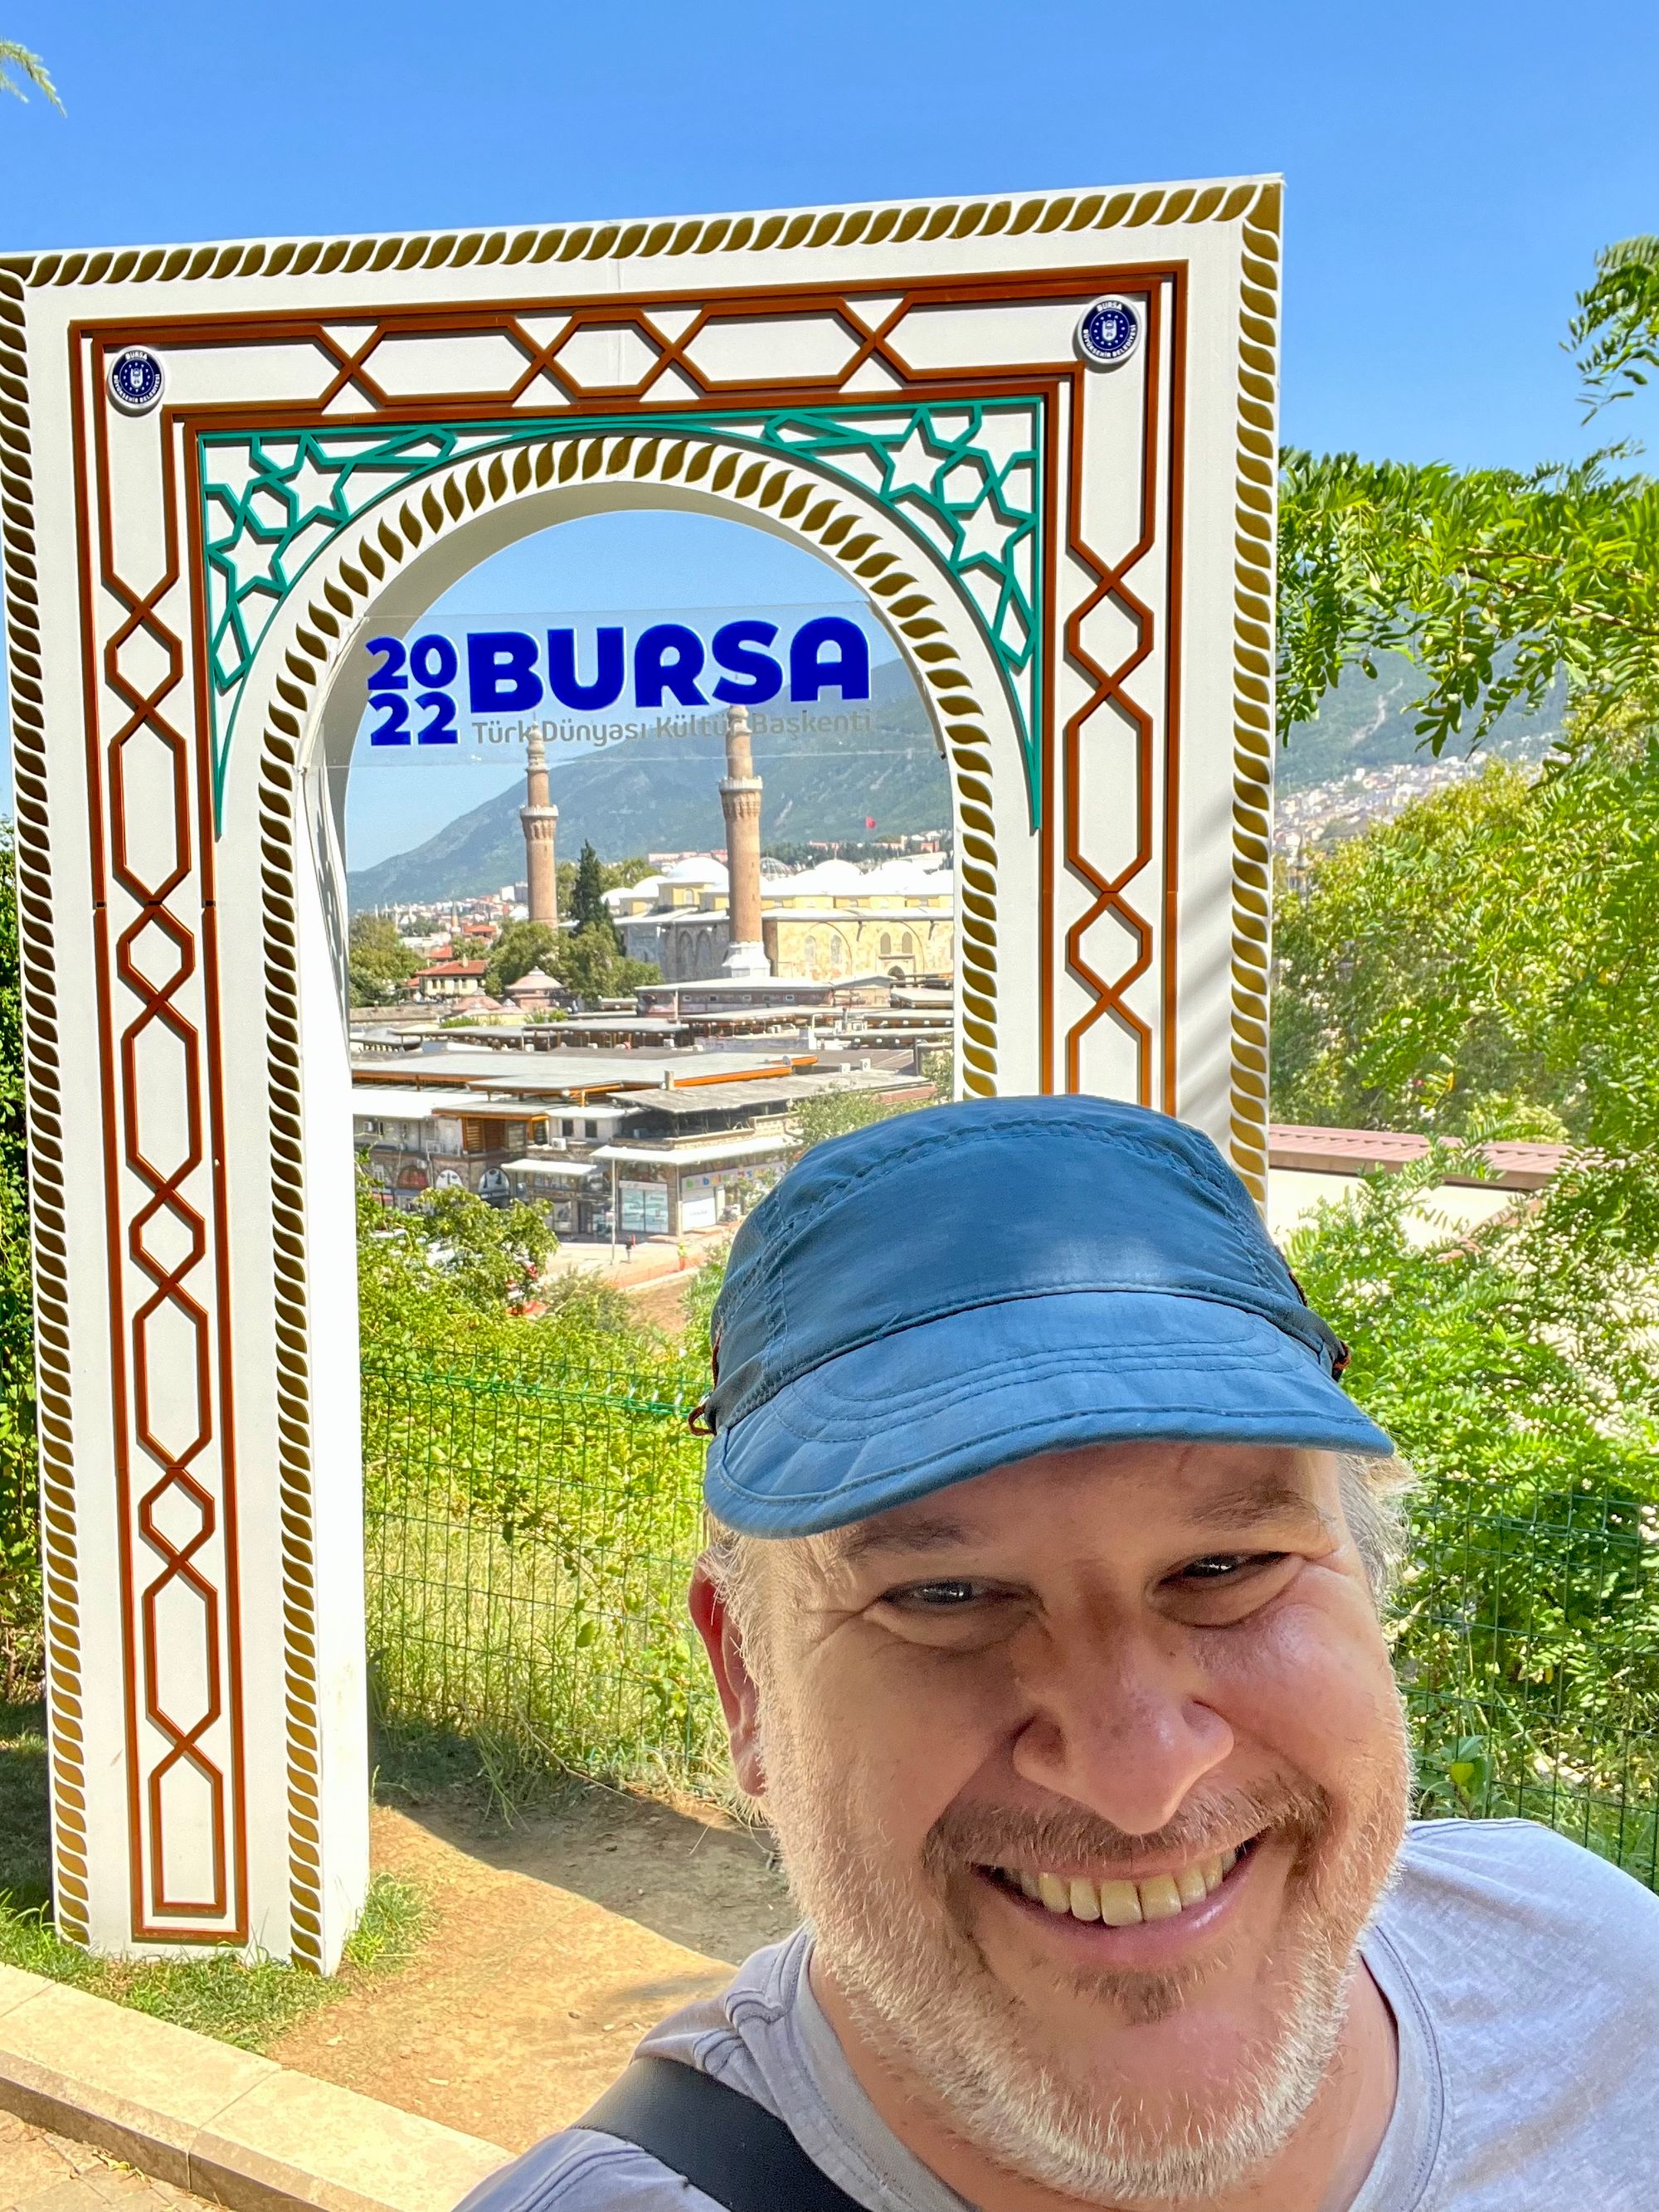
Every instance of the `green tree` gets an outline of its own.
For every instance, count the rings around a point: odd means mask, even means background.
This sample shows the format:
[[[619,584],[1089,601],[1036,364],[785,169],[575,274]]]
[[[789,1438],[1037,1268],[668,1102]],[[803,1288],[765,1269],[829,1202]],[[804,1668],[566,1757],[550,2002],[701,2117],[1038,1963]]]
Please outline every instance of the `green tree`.
[[[1438,796],[1316,863],[1306,890],[1277,902],[1273,1109],[1283,1117],[1412,1127],[1553,1131],[1620,1152],[1659,1144],[1659,1048],[1650,1044],[1659,982],[1659,913],[1651,888],[1659,853],[1658,767],[1651,733],[1659,730],[1659,485],[1628,468],[1631,448],[1613,446],[1576,465],[1474,472],[1287,453],[1280,477],[1280,730],[1290,738],[1347,665],[1373,672],[1379,653],[1405,651],[1421,668],[1418,728],[1429,750],[1478,743],[1513,701],[1534,708],[1565,678],[1570,716],[1566,735],[1537,783],[1490,771],[1474,787]],[[1638,239],[1606,251],[1571,328],[1591,412],[1631,393],[1659,359],[1659,241]]]
[[[350,1003],[355,1006],[395,1003],[405,995],[401,988],[422,964],[398,936],[395,923],[387,916],[361,913],[351,919],[349,943],[349,973]]]
[[[626,1364],[653,1351],[655,1340],[638,1325],[630,1300],[582,1273],[562,1274],[549,1268],[558,1243],[544,1211],[527,1203],[495,1209],[468,1192],[451,1189],[426,1194],[408,1211],[394,1211],[363,1168],[357,1179],[357,1260],[361,1334],[366,1363],[407,1358],[430,1384],[433,1367],[458,1354],[492,1375],[561,1359]]]
[[[838,1090],[803,1100],[791,1116],[802,1152],[826,1140],[928,1105],[951,1101],[954,1075],[953,1054],[947,1049],[927,1054],[923,1074],[932,1089],[932,1097],[896,1097],[889,1092]]]
[[[661,980],[656,964],[629,958],[619,952],[615,932],[607,921],[604,925],[588,925],[565,937],[559,949],[557,972],[568,988],[584,1001],[626,996],[641,986]]]
[[[65,110],[42,58],[18,43],[0,40],[0,90],[22,100],[27,96],[13,71],[18,71],[25,80],[43,93],[61,114]]]
[[[1436,755],[1455,736],[1475,744],[1513,701],[1537,708],[1559,678],[1565,678],[1577,746],[1659,721],[1659,484],[1627,467],[1634,449],[1616,444],[1573,465],[1546,464],[1530,471],[1470,471],[1289,451],[1282,458],[1279,510],[1279,712],[1282,735],[1310,719],[1321,698],[1351,664],[1374,674],[1377,653],[1404,651],[1422,667],[1418,730]],[[1606,250],[1570,329],[1592,413],[1641,386],[1659,354],[1659,241],[1640,238]]]
[[[1378,653],[1401,651],[1418,661],[1423,675],[1417,729],[1437,756],[1454,736],[1477,744],[1512,702],[1536,709],[1562,675],[1580,743],[1638,720],[1659,722],[1659,488],[1644,476],[1613,472],[1624,449],[1613,447],[1574,465],[1546,465],[1531,471],[1472,471],[1287,452],[1281,468],[1279,712],[1282,735],[1311,718],[1321,698],[1350,664],[1374,675]]]
[[[1419,1476],[1393,1625],[1397,1662],[1413,1718],[1424,1805],[1443,1813],[1522,1811],[1563,1825],[1651,1881],[1659,1714],[1659,1569],[1651,1532],[1659,1490],[1659,1388],[1650,1346],[1659,1313],[1652,1255],[1659,1248],[1659,1176],[1652,1153],[1622,1167],[1580,1164],[1477,1226],[1434,1219],[1433,1189],[1447,1163],[1434,1154],[1413,1169],[1375,1176],[1345,1202],[1324,1206],[1291,1237],[1286,1255],[1310,1300],[1352,1348],[1347,1385],[1395,1440]]]
[[[656,872],[655,866],[645,856],[633,856],[612,862],[599,861],[601,891],[633,884]],[[560,913],[568,915],[574,913],[580,862],[565,859],[558,863],[556,872],[557,894]]]
[[[610,935],[619,954],[624,949],[605,901],[605,870],[591,842],[583,843],[568,909],[579,932],[589,928],[601,929]]]
[[[483,981],[485,992],[491,997],[500,998],[507,985],[517,981],[537,968],[556,975],[562,938],[560,931],[546,923],[525,921],[507,922],[501,931],[489,954]]]
[[[1581,298],[1569,333],[1583,377],[1587,421],[1605,406],[1629,398],[1646,384],[1659,362],[1659,238],[1642,234],[1604,248],[1597,258],[1597,276]]]
[[[1604,744],[1532,781],[1498,763],[1337,848],[1315,863],[1306,888],[1278,899],[1273,1042],[1273,1110],[1280,1120],[1571,1139],[1620,1155],[1659,1146],[1659,743],[1647,737]]]
[[[400,1334],[413,1313],[434,1297],[442,1306],[485,1314],[519,1311],[535,1297],[545,1264],[557,1249],[557,1240],[544,1212],[522,1203],[497,1210],[464,1188],[428,1192],[410,1212],[386,1209],[376,1188],[363,1176],[359,1184],[359,1285],[365,1335]]]
[[[447,1188],[426,1194],[417,1219],[428,1261],[461,1303],[483,1310],[518,1310],[534,1298],[545,1263],[557,1249],[557,1239],[544,1212],[522,1202],[502,1208],[492,1207],[468,1191]]]

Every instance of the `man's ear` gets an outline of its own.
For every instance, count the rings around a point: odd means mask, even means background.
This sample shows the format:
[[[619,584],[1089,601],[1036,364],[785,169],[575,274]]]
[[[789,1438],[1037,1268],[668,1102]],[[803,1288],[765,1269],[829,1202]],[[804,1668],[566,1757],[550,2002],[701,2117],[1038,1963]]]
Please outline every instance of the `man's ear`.
[[[734,1768],[740,1787],[752,1798],[765,1796],[765,1777],[761,1749],[758,1688],[745,1663],[740,1634],[706,1561],[700,1559],[694,1571],[689,1595],[690,1613],[708,1654],[722,1706]]]

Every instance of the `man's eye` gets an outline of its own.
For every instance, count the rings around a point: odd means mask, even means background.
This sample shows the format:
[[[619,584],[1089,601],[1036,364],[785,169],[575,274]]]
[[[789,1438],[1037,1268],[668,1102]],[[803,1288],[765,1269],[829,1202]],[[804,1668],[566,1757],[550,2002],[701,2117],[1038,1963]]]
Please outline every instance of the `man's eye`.
[[[939,1613],[952,1611],[979,1602],[992,1595],[993,1585],[968,1578],[955,1578],[909,1586],[888,1593],[884,1602],[914,1611]]]
[[[1259,1571],[1279,1563],[1286,1554],[1237,1553],[1210,1555],[1188,1563],[1180,1570],[1176,1579],[1213,1584],[1237,1581],[1254,1571]]]

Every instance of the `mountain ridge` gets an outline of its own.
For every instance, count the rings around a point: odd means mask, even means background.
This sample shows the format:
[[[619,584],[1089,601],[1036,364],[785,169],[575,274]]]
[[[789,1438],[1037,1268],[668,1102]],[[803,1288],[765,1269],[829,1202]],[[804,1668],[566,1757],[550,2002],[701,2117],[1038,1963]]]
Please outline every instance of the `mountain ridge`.
[[[908,834],[949,828],[951,807],[947,775],[924,707],[903,665],[892,661],[872,668],[870,702],[760,710],[755,720],[786,725],[776,735],[763,726],[752,738],[756,770],[765,784],[763,839],[793,842]],[[559,810],[558,850],[570,858],[588,841],[604,860],[617,860],[653,850],[708,850],[724,846],[725,829],[718,788],[725,762],[724,736],[718,729],[678,735],[650,735],[550,768],[550,796]],[[524,878],[524,848],[519,817],[524,790],[517,782],[458,817],[418,846],[348,876],[351,908],[480,895]],[[810,750],[787,726],[793,718],[854,721],[868,714],[871,727],[814,732]]]
[[[926,709],[903,664],[890,661],[872,670],[871,728],[819,735],[810,751],[791,744],[789,732],[755,736],[756,769],[765,783],[763,843],[860,839],[945,829],[951,818],[948,782]],[[603,859],[615,860],[656,850],[719,849],[726,838],[717,785],[724,766],[723,737],[716,732],[641,737],[553,768],[550,796],[559,809],[558,849],[570,858],[588,841]],[[523,878],[522,787],[516,783],[455,819],[419,845],[347,877],[351,909],[483,895]],[[1277,783],[1286,793],[1340,779],[1355,769],[1392,766],[1419,755],[1410,704],[1419,679],[1403,656],[1384,656],[1374,681],[1352,670],[1277,757]],[[1560,724],[1564,698],[1556,693],[1535,717],[1508,714],[1482,750],[1500,757],[1538,758]],[[853,717],[865,709],[829,702],[790,713]]]

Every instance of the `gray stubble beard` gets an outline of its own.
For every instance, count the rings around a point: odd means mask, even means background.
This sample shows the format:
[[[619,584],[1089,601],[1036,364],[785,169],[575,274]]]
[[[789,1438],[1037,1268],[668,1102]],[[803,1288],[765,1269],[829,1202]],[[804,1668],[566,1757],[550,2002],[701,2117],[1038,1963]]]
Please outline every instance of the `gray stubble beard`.
[[[1202,1853],[1206,1830],[1229,1842],[1241,1833],[1241,1814],[1297,1838],[1285,1926],[1273,1966],[1285,1987],[1277,2028],[1250,2051],[1226,2110],[1172,2102],[1156,2119],[1134,2098],[1104,2094],[1042,2052],[1023,2005],[999,1983],[963,1916],[949,1910],[952,1877],[973,1882],[970,1866],[1018,1854],[1122,1862],[1128,1839],[1085,1814],[1034,1822],[1022,1816],[945,1814],[930,1836],[914,1881],[878,1883],[849,1819],[846,1792],[787,1729],[766,1729],[768,1802],[794,1893],[815,1929],[818,1954],[872,2054],[957,2138],[1010,2172],[1093,2206],[1129,2207],[1212,2197],[1234,2187],[1281,2152],[1308,2114],[1340,2043],[1363,1932],[1388,1884],[1407,1818],[1411,1778],[1402,1717],[1386,1771],[1379,1761],[1366,1809],[1341,1833],[1323,1792],[1302,1787],[1213,1802],[1200,1820],[1172,1823],[1156,1844]],[[1157,2020],[1191,2000],[1202,1978],[1138,1974],[1092,1978],[1121,2020]]]

